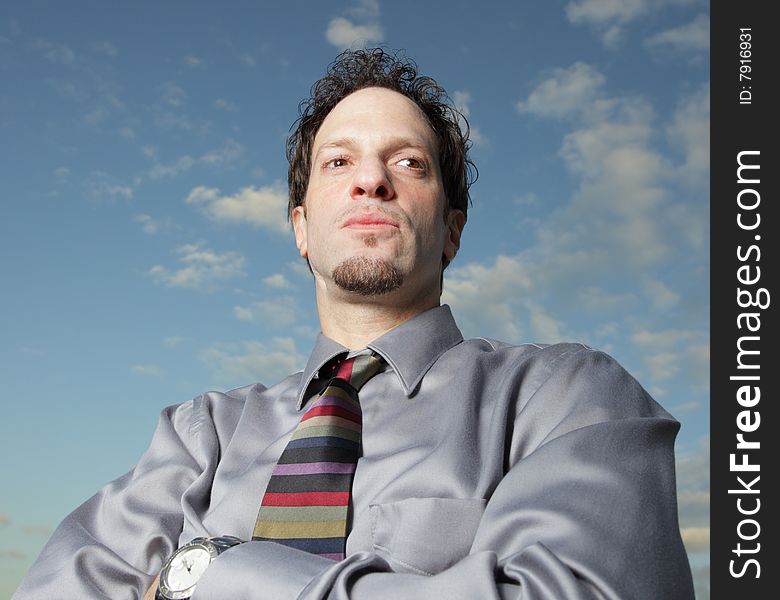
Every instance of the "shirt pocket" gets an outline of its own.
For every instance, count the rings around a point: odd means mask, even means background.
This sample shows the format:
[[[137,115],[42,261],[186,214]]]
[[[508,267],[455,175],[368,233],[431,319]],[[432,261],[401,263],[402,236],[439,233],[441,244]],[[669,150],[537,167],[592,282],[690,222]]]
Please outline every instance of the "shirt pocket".
[[[487,501],[482,499],[418,498],[410,498],[401,501],[371,505],[370,509],[372,542],[374,551],[387,561],[395,571],[432,575],[444,570],[468,555]]]

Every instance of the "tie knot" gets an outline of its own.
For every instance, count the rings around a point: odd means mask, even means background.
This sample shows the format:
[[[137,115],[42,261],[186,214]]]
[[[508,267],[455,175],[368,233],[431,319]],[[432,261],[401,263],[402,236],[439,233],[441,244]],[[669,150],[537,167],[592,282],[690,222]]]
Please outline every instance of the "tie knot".
[[[349,383],[358,392],[364,384],[379,371],[383,361],[381,357],[372,352],[358,355],[342,361],[337,366],[335,373],[333,377]]]

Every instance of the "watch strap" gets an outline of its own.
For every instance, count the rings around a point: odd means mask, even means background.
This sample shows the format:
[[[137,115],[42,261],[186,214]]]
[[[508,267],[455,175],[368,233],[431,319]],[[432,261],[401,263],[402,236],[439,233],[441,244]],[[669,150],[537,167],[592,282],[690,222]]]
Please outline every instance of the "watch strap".
[[[218,536],[209,538],[205,538],[205,540],[210,542],[217,548],[218,554],[220,554],[229,548],[237,545],[243,543],[243,541],[237,537],[233,536],[225,535],[227,536]]]

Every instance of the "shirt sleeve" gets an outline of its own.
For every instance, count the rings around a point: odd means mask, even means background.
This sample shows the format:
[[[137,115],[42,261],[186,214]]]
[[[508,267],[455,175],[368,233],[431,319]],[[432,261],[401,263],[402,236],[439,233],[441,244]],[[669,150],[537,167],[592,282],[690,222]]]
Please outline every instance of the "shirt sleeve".
[[[63,520],[50,539],[13,596],[12,600],[47,600],[71,598],[116,600],[136,599],[142,596],[161,567],[162,562],[176,547],[186,513],[185,493],[194,498],[209,490],[210,478],[218,458],[217,438],[204,399],[200,398],[162,411],[151,444],[132,471],[107,485]]]
[[[677,517],[673,445],[679,424],[648,396],[638,383],[610,357],[588,349],[563,354],[546,367],[547,373],[533,393],[520,400],[508,439],[506,473],[488,500],[468,556],[432,576],[396,571],[375,552],[359,552],[338,563],[270,542],[251,542],[229,549],[209,567],[197,587],[192,600],[219,600],[232,597],[259,600],[294,598],[302,600],[430,600],[444,598],[455,600],[492,599],[543,600],[642,599],[689,600],[694,597],[690,570],[680,536]]]

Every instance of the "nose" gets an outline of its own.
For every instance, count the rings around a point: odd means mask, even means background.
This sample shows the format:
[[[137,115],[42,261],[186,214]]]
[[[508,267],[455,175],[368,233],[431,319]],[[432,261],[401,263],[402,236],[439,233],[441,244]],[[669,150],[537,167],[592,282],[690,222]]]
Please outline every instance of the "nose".
[[[360,162],[355,172],[350,191],[350,194],[353,199],[376,199],[384,201],[393,199],[395,195],[394,189],[388,173],[385,166],[381,160],[366,158]]]

